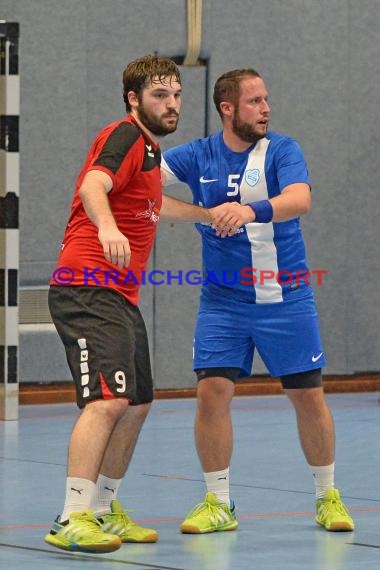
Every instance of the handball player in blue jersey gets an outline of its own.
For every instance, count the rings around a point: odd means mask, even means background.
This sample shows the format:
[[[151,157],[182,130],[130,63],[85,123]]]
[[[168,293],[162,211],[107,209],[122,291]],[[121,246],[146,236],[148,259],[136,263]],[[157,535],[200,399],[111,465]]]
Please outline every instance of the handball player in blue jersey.
[[[215,82],[214,103],[222,121],[222,132],[169,149],[164,153],[161,167],[167,184],[182,182],[190,186],[194,204],[209,209],[212,224],[196,224],[202,239],[203,270],[204,276],[194,340],[194,367],[198,380],[195,431],[196,446],[203,469],[207,490],[206,497],[189,512],[180,528],[183,533],[202,533],[236,529],[238,524],[229,490],[229,468],[233,446],[233,433],[230,410],[236,379],[251,374],[254,351],[257,350],[271,375],[280,378],[285,392],[294,406],[302,449],[315,481],[316,497],[316,522],[329,531],[352,531],[354,523],[334,484],[335,438],[333,420],[324,395],[321,370],[326,364],[299,218],[310,211],[311,191],[307,167],[302,150],[296,140],[268,130],[270,111],[267,88],[261,76],[252,68],[227,72]],[[178,201],[166,197],[163,210],[164,218],[183,219],[183,212]]]

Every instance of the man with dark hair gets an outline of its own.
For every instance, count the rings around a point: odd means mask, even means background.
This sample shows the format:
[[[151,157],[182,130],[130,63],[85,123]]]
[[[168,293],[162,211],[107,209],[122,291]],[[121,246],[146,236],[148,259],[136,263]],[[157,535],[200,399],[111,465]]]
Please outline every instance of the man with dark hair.
[[[65,550],[87,552],[110,552],[120,547],[122,542],[156,542],[158,537],[157,531],[139,526],[131,520],[117,499],[117,493],[130,461],[141,429],[150,407],[153,396],[152,379],[147,338],[144,322],[137,306],[142,272],[146,268],[156,231],[162,200],[162,189],[160,169],[160,151],[156,138],[176,131],[181,101],[181,81],[179,69],[173,61],[156,56],[147,56],[130,63],[123,73],[124,99],[128,115],[122,119],[105,127],[94,140],[78,178],[57,267],[52,276],[49,294],[49,306],[54,323],[65,347],[67,358],[76,387],[78,405],[82,411],[74,426],[69,443],[65,507],[45,539],[49,544]],[[208,211],[198,209],[202,219],[209,219]]]
[[[230,403],[234,394],[234,380],[251,374],[254,349],[258,350],[270,374],[280,378],[285,392],[294,406],[302,449],[315,480],[316,498],[316,522],[329,531],[352,531],[354,523],[334,486],[335,437],[333,420],[323,392],[321,370],[325,363],[316,308],[310,281],[299,217],[309,212],[311,204],[310,181],[302,150],[295,140],[268,130],[270,110],[266,85],[254,69],[238,69],[223,74],[215,84],[214,101],[222,122],[223,131],[168,150],[163,155],[162,168],[167,184],[180,181],[189,185],[193,195],[193,203],[212,209],[214,230],[208,224],[197,224],[202,239],[204,279],[194,341],[194,369],[198,378],[195,440],[208,491],[204,500],[191,510],[180,526],[182,533],[204,533],[236,529],[238,525],[229,491],[229,469],[233,445]],[[181,219],[182,214],[173,203],[167,203],[172,219]],[[221,238],[234,235],[228,241]]]

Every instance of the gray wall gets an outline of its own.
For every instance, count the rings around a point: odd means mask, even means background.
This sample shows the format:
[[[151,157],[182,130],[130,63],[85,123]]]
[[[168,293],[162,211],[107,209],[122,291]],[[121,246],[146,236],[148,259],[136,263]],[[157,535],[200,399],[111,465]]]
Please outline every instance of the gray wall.
[[[301,142],[307,157],[313,183],[314,208],[303,224],[311,268],[328,270],[322,286],[315,287],[328,361],[327,373],[342,374],[380,370],[378,283],[380,279],[379,260],[379,212],[380,52],[379,0],[288,0],[235,0],[229,4],[221,0],[204,0],[202,58],[208,58],[211,86],[219,75],[230,68],[253,66],[263,75],[271,93],[272,117],[271,128],[294,136]],[[45,286],[54,265],[70,203],[74,181],[91,140],[98,130],[124,113],[121,95],[121,71],[129,60],[154,51],[168,56],[184,55],[186,48],[186,0],[0,0],[0,18],[21,23],[21,286]],[[188,386],[194,385],[191,363],[192,334],[199,288],[189,286],[151,287],[142,290],[142,308],[147,321],[154,360],[157,387]],[[61,348],[54,333],[31,326],[21,326],[21,381],[67,379],[68,375]],[[184,70],[183,115],[179,131],[164,142],[163,148],[204,134],[207,113],[211,132],[220,126],[210,98],[205,108],[205,68],[188,68]],[[199,267],[199,242],[193,227],[161,224],[151,265],[163,270],[195,269]],[[186,189],[174,189],[180,197],[190,196]],[[259,360],[255,371],[266,371]]]

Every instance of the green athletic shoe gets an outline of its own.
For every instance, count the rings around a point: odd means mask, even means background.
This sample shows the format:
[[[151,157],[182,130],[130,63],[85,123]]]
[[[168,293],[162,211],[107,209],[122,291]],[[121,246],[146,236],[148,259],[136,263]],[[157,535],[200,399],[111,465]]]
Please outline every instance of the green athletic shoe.
[[[354,531],[354,522],[350,515],[348,510],[340,498],[339,490],[335,489],[331,489],[327,491],[322,499],[318,499],[316,503],[316,510],[317,514],[315,521],[329,531]]]
[[[194,534],[203,533],[209,533],[217,531],[230,531],[234,530],[239,526],[235,516],[235,507],[232,501],[229,507],[227,504],[218,501],[217,497],[212,493],[208,492],[205,497],[205,500],[196,505],[190,512],[180,526],[181,532]]]
[[[70,516],[69,521],[62,523],[57,518],[49,534],[45,536],[44,540],[51,545],[61,549],[76,552],[100,553],[111,552],[119,549],[122,543],[119,537],[112,534],[107,534],[101,530],[101,526],[91,510],[81,512],[73,512]]]
[[[155,530],[139,526],[129,517],[127,513],[132,511],[123,510],[120,502],[113,500],[111,503],[111,512],[101,516],[98,520],[101,524],[102,532],[109,533],[118,536],[123,543],[129,542],[138,543],[152,543],[157,542],[159,535]]]

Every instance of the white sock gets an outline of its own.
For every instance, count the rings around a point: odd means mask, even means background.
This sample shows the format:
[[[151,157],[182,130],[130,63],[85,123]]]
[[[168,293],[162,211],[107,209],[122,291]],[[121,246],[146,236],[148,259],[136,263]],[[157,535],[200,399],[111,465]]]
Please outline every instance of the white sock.
[[[311,471],[313,475],[315,484],[316,499],[323,498],[324,494],[330,489],[334,488],[334,476],[335,462],[330,465],[326,466],[313,466],[309,465]]]
[[[92,506],[91,507],[96,515],[101,515],[110,512],[110,504],[112,500],[116,500],[117,498],[118,491],[122,481],[122,479],[113,479],[105,476],[101,474],[99,474],[96,485],[96,489],[93,498]]]
[[[228,506],[230,505],[229,482],[229,466],[226,469],[219,471],[204,473],[204,477],[206,484],[208,492],[211,492],[216,495],[220,502],[225,502]]]
[[[60,519],[62,521],[68,520],[71,513],[85,511],[91,508],[91,506],[96,485],[90,480],[82,478],[72,477],[67,477],[66,482],[66,495],[64,507]]]

